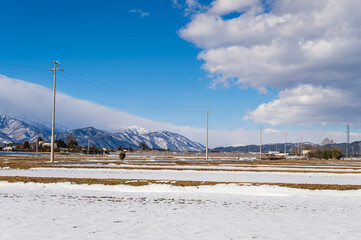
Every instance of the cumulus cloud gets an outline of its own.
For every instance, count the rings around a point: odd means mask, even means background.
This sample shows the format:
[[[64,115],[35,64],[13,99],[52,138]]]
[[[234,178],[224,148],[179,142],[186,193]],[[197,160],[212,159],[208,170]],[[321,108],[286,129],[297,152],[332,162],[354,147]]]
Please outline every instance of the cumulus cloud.
[[[353,108],[348,106],[350,99],[357,102],[361,100],[356,94],[361,85],[361,17],[361,2],[350,0],[339,1],[327,0],[312,1],[308,0],[274,0],[269,7],[259,0],[215,0],[208,6],[207,10],[194,14],[188,24],[179,31],[179,35],[184,39],[193,43],[202,49],[198,56],[200,60],[204,61],[203,68],[208,72],[212,82],[211,87],[223,86],[228,87],[233,85],[243,88],[251,87],[257,89],[262,93],[266,93],[268,88],[281,91],[280,99],[261,105],[254,111],[249,113],[249,118],[257,122],[266,120],[274,125],[285,123],[296,124],[303,122],[314,123],[332,116],[332,120],[322,122],[343,123],[353,115]],[[310,92],[311,87],[315,91],[321,90],[320,96],[325,97],[323,101],[329,100],[328,92],[332,91],[343,96],[342,106],[337,106],[337,110],[341,110],[349,115],[338,118],[335,110],[334,115],[324,112],[324,116],[319,118],[311,113],[317,111],[321,114],[321,107],[313,107],[309,112],[307,120],[303,115],[297,118],[296,113],[289,115],[279,112],[285,119],[269,119],[265,117],[271,112],[282,111],[299,107],[298,102],[293,106],[285,106],[285,99],[292,98],[286,94],[298,94],[294,96],[304,96],[308,94],[313,94],[310,98],[316,97],[315,92]],[[231,18],[227,18],[223,16],[230,13],[240,13]]]
[[[214,75],[229,78],[237,78],[236,84],[259,88],[271,87],[278,89],[295,86],[300,83],[309,82],[326,85],[340,86],[339,80],[355,78],[359,80],[356,86],[359,86],[361,69],[359,65],[361,52],[361,16],[359,12],[361,8],[361,3],[350,0],[340,1],[323,0],[319,1],[287,0],[275,0],[271,11],[267,13],[263,11],[261,1],[251,0],[216,0],[208,10],[194,15],[189,24],[180,30],[179,34],[183,38],[194,43],[203,50],[198,57],[205,62],[203,68]],[[222,14],[245,10],[240,16],[229,19],[223,19]]]
[[[361,109],[361,104],[357,95],[353,95],[346,91],[332,88],[327,88],[317,87],[309,84],[307,85],[301,85],[295,88],[282,90],[279,94],[278,98],[270,102],[259,105],[255,110],[249,111],[245,119],[252,119],[254,122],[265,123],[272,125],[290,125],[294,124],[303,125],[317,124],[328,125],[334,125],[350,123],[355,127],[361,127],[359,120],[361,117],[361,112],[357,109]],[[352,115],[352,118],[347,117]]]
[[[212,1],[211,7],[209,10],[210,13],[214,13],[220,15],[229,14],[227,13],[234,12],[241,12],[246,10],[247,8],[259,5],[259,1],[257,0],[217,0],[213,2]]]

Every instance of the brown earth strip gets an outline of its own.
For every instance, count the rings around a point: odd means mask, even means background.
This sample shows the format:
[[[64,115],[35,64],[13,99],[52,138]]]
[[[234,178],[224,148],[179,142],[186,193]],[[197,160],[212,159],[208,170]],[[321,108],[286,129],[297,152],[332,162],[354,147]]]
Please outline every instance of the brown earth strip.
[[[270,170],[248,169],[218,169],[196,168],[170,168],[148,167],[120,167],[98,166],[64,166],[58,165],[60,166],[50,166],[53,168],[78,168],[82,169],[86,168],[93,169],[115,169],[136,170],[164,170],[185,171],[216,171],[237,172],[273,172],[294,173],[324,173],[345,174],[361,174],[361,172],[345,171],[318,171],[296,170]]]
[[[223,182],[201,181],[164,181],[150,180],[128,179],[104,179],[82,178],[59,178],[37,177],[13,176],[0,176],[0,181],[4,181],[12,183],[19,182],[30,183],[28,182],[38,183],[42,183],[46,184],[51,183],[57,183],[68,182],[74,184],[86,184],[90,185],[94,184],[111,185],[122,185],[139,186],[143,186],[151,184],[165,184],[175,186],[180,186],[184,187],[191,186],[199,186],[223,184],[236,184],[240,186],[259,186],[264,185],[277,186],[291,188],[314,190],[338,190],[342,191],[347,190],[357,190],[361,189],[361,185],[347,185],[325,184],[306,184],[284,183],[253,182]]]
[[[254,169],[219,169],[197,168],[175,168],[153,167],[144,167],[138,166],[140,167],[120,166],[122,165],[114,166],[106,166],[108,165],[100,166],[64,166],[60,164],[53,165],[48,163],[40,162],[30,162],[16,161],[12,161],[4,163],[4,162],[0,163],[0,168],[22,169],[39,168],[58,168],[81,169],[114,169],[137,170],[163,170],[186,171],[215,171],[238,172],[270,172],[293,173],[322,173],[345,174],[361,174],[361,171],[358,172],[354,171],[321,171],[297,170],[277,169],[273,170],[269,169],[270,170]]]

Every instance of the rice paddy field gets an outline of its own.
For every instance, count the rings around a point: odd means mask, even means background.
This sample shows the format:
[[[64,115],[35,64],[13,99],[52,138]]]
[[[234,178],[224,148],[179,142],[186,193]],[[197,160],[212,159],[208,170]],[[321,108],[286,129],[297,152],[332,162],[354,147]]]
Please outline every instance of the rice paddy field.
[[[211,160],[205,161],[202,156],[174,154],[153,155],[149,153],[138,154],[130,154],[122,161],[116,156],[56,155],[56,161],[51,163],[48,156],[0,155],[0,208],[3,212],[0,216],[0,239],[114,239],[326,239],[360,239],[361,207],[361,160],[327,160],[295,159],[250,161],[244,156],[213,156]]]

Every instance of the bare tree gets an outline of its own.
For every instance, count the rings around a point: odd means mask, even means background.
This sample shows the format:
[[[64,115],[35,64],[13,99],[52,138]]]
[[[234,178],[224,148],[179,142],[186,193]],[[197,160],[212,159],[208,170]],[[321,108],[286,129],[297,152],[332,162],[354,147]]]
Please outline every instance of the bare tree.
[[[329,139],[327,136],[320,144],[322,146],[328,146],[326,145],[332,146],[330,145],[334,144],[334,140],[333,139]]]

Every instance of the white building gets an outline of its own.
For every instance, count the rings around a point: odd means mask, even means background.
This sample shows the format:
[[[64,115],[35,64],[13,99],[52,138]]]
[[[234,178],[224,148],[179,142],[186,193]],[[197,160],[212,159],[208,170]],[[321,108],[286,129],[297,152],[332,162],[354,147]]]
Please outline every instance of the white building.
[[[8,147],[4,147],[3,150],[4,151],[10,152],[15,150],[15,147],[11,146],[6,146]]]

